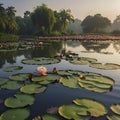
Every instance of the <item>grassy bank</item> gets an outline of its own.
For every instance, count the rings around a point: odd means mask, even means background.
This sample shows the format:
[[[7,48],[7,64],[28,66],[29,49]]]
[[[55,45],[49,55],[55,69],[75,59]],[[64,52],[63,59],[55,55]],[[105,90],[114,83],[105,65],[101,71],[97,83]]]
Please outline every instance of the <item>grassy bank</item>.
[[[17,35],[10,34],[0,33],[0,42],[18,42],[19,38],[19,36]]]

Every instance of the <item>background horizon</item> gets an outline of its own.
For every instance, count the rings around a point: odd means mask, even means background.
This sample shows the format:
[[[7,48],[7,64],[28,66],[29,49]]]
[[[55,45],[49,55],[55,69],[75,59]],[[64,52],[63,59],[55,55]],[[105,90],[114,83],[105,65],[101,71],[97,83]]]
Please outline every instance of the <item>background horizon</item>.
[[[16,11],[16,16],[21,16],[23,17],[25,11],[29,11],[31,12],[38,6],[42,5],[43,3],[47,5],[50,8],[58,11],[64,9],[70,9],[72,14],[74,17],[75,18],[79,18],[77,19],[83,20],[86,16],[91,15],[93,16],[94,15],[99,13],[100,14],[105,17],[106,17],[111,20],[112,23],[116,18],[119,14],[120,16],[120,9],[119,4],[120,6],[120,0],[98,0],[92,0],[92,2],[88,0],[74,0],[76,1],[70,0],[51,0],[53,1],[47,0],[34,0],[36,1],[30,0],[19,0],[21,1],[15,0],[1,0],[0,3],[2,3],[5,8],[9,6],[13,6],[17,12]]]

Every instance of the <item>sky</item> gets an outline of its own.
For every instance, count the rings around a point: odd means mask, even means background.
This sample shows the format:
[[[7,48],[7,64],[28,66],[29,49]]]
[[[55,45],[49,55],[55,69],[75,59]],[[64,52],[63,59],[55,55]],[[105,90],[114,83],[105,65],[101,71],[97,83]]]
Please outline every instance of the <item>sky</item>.
[[[61,11],[59,10],[66,9],[70,9],[72,14],[74,17],[75,18],[79,18],[77,19],[83,20],[86,16],[90,15],[94,16],[93,15],[100,13],[102,16],[107,17],[112,21],[116,19],[116,16],[120,15],[120,0],[0,0],[0,3],[3,3],[5,8],[9,6],[14,6],[17,11],[16,14],[18,16],[23,16],[25,11],[31,11],[31,12],[37,7],[35,6],[39,6],[44,3],[45,4],[50,8],[54,10]]]

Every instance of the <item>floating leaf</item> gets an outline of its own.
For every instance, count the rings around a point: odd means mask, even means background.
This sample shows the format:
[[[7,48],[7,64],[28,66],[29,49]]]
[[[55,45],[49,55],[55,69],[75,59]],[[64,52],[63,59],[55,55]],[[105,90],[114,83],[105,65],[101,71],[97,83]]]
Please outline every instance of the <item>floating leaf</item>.
[[[107,110],[105,106],[101,103],[97,101],[92,99],[83,98],[81,99],[76,99],[72,101],[75,103],[71,104],[65,105],[59,107],[59,111],[58,111],[60,115],[67,119],[82,120],[89,120],[91,116],[92,117],[99,117],[105,115],[107,112]]]
[[[39,81],[40,82],[46,80],[50,81],[54,81],[59,79],[59,76],[55,74],[50,74],[43,76],[44,75],[40,76],[34,77],[33,76],[32,81]]]
[[[24,85],[20,83],[19,83],[16,81],[9,81],[7,82],[0,87],[3,88],[11,90],[14,90],[18,89]]]
[[[42,116],[42,120],[59,120],[57,116],[55,115],[46,114]]]
[[[2,114],[1,113],[0,120],[24,120],[28,118],[30,114],[28,110],[24,109],[11,109],[7,111]]]
[[[66,76],[71,75],[73,74],[67,71],[59,70],[57,73],[62,76]]]
[[[12,72],[18,70],[20,70],[24,67],[20,66],[11,66],[3,68],[4,71],[7,72]]]
[[[17,81],[26,81],[24,80],[28,79],[29,74],[27,73],[17,73],[19,74],[15,74],[11,76],[9,76],[9,79]]]
[[[0,78],[0,85],[1,85],[7,82],[9,79],[5,78]]]
[[[110,70],[120,69],[120,65],[111,63],[101,64],[103,63],[92,63],[88,66],[95,68],[101,69]]]
[[[60,61],[60,59],[54,58],[48,58],[43,57],[39,58],[28,59],[24,59],[23,58],[22,63],[27,64],[32,64],[30,65],[34,64],[32,65],[38,65],[49,64],[53,64],[61,62]]]
[[[81,107],[85,108],[88,113],[89,111],[90,116],[97,117],[105,115],[107,113],[107,109],[106,108],[102,103],[95,100],[86,98],[81,98],[83,99],[76,99],[72,101],[75,103],[75,104],[80,106]]]
[[[120,116],[116,115],[108,115],[107,118],[109,120],[120,120]]]
[[[113,79],[100,75],[96,75],[98,74],[91,75],[89,74],[90,75],[85,75],[84,79],[79,78],[79,80],[78,84],[82,87],[88,90],[90,90],[96,92],[106,92],[111,90],[113,85],[114,85],[114,83]]]
[[[84,57],[77,57],[79,58],[74,58],[71,60],[72,59],[68,60],[71,62],[69,63],[78,64],[86,64],[90,63],[95,62],[98,60],[94,58]]]
[[[60,83],[61,83],[65,86],[72,88],[78,88],[79,87],[78,82],[78,77],[70,76],[64,76],[66,77],[61,77],[60,79]]]
[[[74,104],[70,104],[68,105],[64,105],[60,106],[58,111],[61,116],[69,120],[73,120],[71,119],[76,120],[90,120],[90,118],[87,114],[87,113],[84,108],[78,106]]]
[[[111,90],[114,84],[114,80],[108,77],[104,76],[101,75],[101,74],[86,72],[74,71],[71,70],[67,71],[60,71],[56,72],[60,75],[61,75],[60,82],[61,83],[65,86],[72,88],[77,88],[81,87],[86,89],[89,90],[96,92],[107,92]]]
[[[28,94],[41,93],[45,91],[47,89],[45,88],[47,87],[36,84],[28,84],[26,85],[22,87],[21,86],[21,90],[20,88],[21,92]]]
[[[44,75],[40,76],[34,77],[33,76],[32,81],[39,82],[39,84],[43,84],[41,85],[46,84],[48,84],[54,82],[60,78],[60,76],[56,74],[50,74],[43,76]]]
[[[32,95],[20,94],[15,94],[14,96],[6,99],[5,101],[5,105],[8,107],[13,108],[24,107],[28,105],[32,105],[34,103],[35,99]]]
[[[110,107],[113,112],[119,115],[120,115],[120,104],[112,104],[114,105],[110,105],[112,106]]]

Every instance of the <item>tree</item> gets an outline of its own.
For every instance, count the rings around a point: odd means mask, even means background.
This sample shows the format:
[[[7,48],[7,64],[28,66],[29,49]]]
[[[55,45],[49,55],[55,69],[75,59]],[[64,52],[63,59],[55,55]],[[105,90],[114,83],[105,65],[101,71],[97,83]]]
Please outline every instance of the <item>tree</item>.
[[[65,10],[65,9],[61,10],[59,11],[61,12],[54,11],[55,16],[56,18],[56,22],[54,28],[56,30],[61,31],[59,32],[64,32],[65,33],[68,25],[69,23],[74,21],[74,17],[72,16],[71,11],[70,9]]]
[[[6,28],[6,22],[7,24],[6,16],[6,12],[4,6],[3,8],[3,4],[0,4],[0,31],[2,31],[3,32]]]
[[[93,16],[90,16],[90,15],[85,18],[82,22],[81,26],[82,26],[84,34],[85,33],[99,33],[103,32],[103,31],[106,27],[111,25],[111,24],[110,20],[106,17],[102,17],[101,14],[97,14]]]
[[[49,34],[50,34],[53,28],[55,21],[56,21],[55,18],[53,10],[49,8],[44,4],[40,5],[42,6],[37,6],[37,7],[31,14],[31,18],[33,23],[38,31],[38,33],[41,33],[45,31]]]
[[[17,32],[18,28],[18,26],[15,19],[15,13],[16,11],[14,7],[12,6],[11,6],[6,9],[7,21],[7,32],[12,33],[13,33]]]

